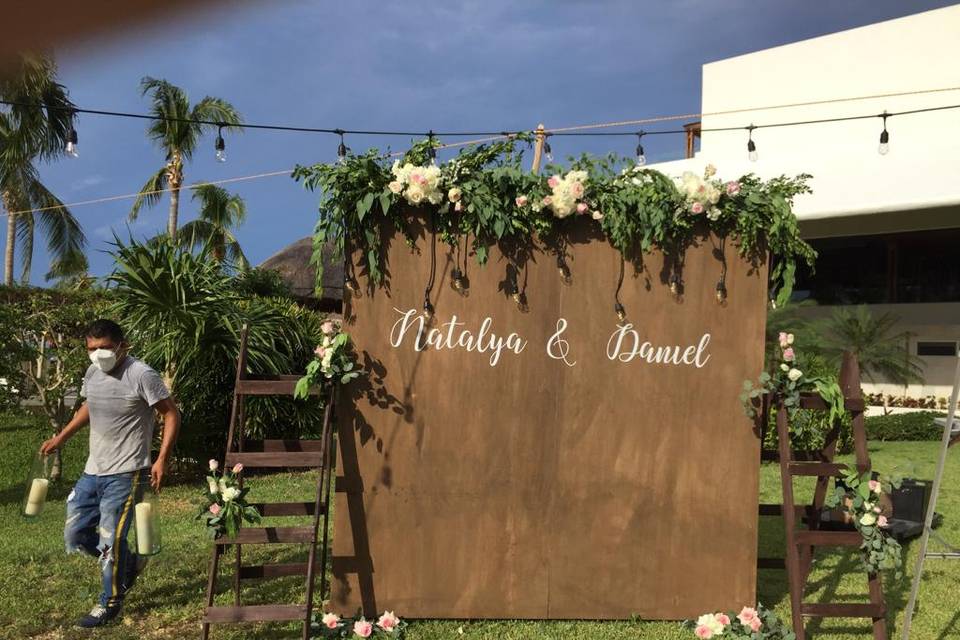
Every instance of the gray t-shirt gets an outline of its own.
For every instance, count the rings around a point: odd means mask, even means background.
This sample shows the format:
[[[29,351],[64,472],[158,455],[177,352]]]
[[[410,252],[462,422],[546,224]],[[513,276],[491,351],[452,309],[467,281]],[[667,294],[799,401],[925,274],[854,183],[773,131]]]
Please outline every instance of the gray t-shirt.
[[[151,445],[155,422],[152,406],[170,395],[158,373],[138,359],[128,356],[107,374],[92,364],[86,371],[80,393],[86,400],[90,416],[89,456],[84,471],[92,475],[110,475],[138,470],[151,466]]]

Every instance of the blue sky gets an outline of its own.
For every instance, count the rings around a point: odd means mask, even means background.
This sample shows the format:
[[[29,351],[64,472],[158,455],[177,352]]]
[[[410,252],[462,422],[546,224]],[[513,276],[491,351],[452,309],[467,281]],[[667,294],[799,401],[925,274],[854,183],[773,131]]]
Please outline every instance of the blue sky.
[[[943,6],[952,2],[865,0],[826,3],[793,0],[553,1],[442,2],[353,0],[349,3],[291,2],[215,3],[211,9],[103,40],[72,45],[57,52],[61,78],[77,106],[145,113],[148,104],[139,94],[139,79],[146,75],[165,78],[185,89],[193,101],[210,94],[232,101],[247,122],[349,128],[421,130],[508,130],[599,122],[699,111],[702,63]],[[144,122],[87,115],[79,119],[80,157],[42,167],[43,180],[65,203],[136,192],[163,161],[163,154],[146,139]],[[227,185],[247,200],[249,218],[236,234],[252,263],[258,263],[313,230],[317,198],[285,175]],[[337,140],[330,135],[248,131],[227,138],[228,163],[213,162],[213,133],[185,170],[188,183],[275,171],[335,158]],[[131,225],[126,219],[132,199],[72,208],[88,235],[91,272],[101,276],[112,269],[107,242],[114,232],[149,237],[165,227],[168,197]],[[634,138],[556,138],[550,141],[557,156],[583,152],[632,154]],[[645,144],[651,162],[682,157],[683,138],[659,135]],[[355,151],[371,146],[401,150],[408,140],[352,137],[346,141]],[[40,284],[50,262],[38,237],[31,281]],[[193,218],[197,209],[186,192],[181,199],[181,223]]]

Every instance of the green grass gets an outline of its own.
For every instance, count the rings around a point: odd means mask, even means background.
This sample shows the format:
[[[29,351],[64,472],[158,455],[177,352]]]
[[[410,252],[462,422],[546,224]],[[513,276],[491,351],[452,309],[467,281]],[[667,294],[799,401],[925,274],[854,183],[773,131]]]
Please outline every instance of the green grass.
[[[65,498],[85,459],[83,436],[70,444],[65,454],[65,480],[51,490],[51,499],[40,518],[29,523],[18,516],[28,462],[42,438],[39,426],[28,418],[0,417],[0,560],[5,571],[0,590],[0,638],[93,638],[111,640],[140,638],[175,639],[198,637],[210,547],[198,523],[193,520],[196,485],[184,483],[166,488],[161,496],[163,552],[154,559],[127,600],[122,620],[93,634],[72,628],[73,622],[93,605],[99,590],[97,563],[89,557],[64,555],[62,537]],[[408,629],[410,640],[442,638],[539,640],[554,639],[610,640],[615,639],[668,640],[694,637],[674,622],[600,622],[416,621]],[[960,562],[935,560],[928,562],[912,637],[916,640],[943,640],[960,636]],[[807,599],[865,601],[866,583],[854,551],[824,552],[818,555]],[[899,472],[921,478],[933,478],[938,442],[885,442],[870,444],[875,469]],[[311,498],[317,477],[310,472],[257,477],[255,487],[258,498],[300,500]],[[951,454],[938,511],[946,515],[941,531],[948,540],[960,543],[960,451]],[[905,560],[906,576],[898,582],[888,575],[885,583],[891,638],[898,638],[918,544],[909,544]],[[296,602],[302,598],[302,578],[286,578],[247,586],[243,595],[245,602]],[[870,637],[868,624],[861,620],[832,619],[807,625],[812,638],[835,640],[865,640]],[[788,619],[789,605],[784,571],[760,571],[758,598]],[[280,625],[214,627],[213,639],[299,637],[297,627]],[[782,521],[778,518],[761,518],[761,556],[782,556]],[[761,501],[779,502],[779,468],[765,464],[761,472]],[[305,559],[305,550],[246,547],[245,558]],[[796,482],[798,499],[809,499],[813,482]],[[228,570],[221,579],[222,603],[230,603]]]

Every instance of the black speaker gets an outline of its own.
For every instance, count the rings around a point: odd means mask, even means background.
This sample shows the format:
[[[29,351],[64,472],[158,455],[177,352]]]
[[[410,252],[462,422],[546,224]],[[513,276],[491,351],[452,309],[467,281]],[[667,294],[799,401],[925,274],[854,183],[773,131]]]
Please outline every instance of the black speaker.
[[[894,489],[890,496],[893,507],[893,517],[899,520],[906,520],[924,523],[926,510],[928,506],[932,485],[931,481],[912,479],[908,478],[903,480],[899,489]]]

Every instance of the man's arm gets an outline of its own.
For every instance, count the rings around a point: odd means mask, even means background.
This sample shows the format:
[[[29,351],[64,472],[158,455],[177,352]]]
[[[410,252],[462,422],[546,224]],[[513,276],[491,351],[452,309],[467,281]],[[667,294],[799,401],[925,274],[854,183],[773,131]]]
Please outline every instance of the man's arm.
[[[79,408],[70,421],[56,436],[45,441],[41,446],[40,451],[45,454],[50,454],[55,450],[61,448],[75,433],[89,422],[89,411],[86,401]]]
[[[180,424],[180,413],[172,399],[168,397],[158,402],[152,407],[162,415],[164,424],[162,441],[160,450],[157,460],[153,465],[151,471],[151,484],[158,492],[167,470],[169,459],[178,435]]]

